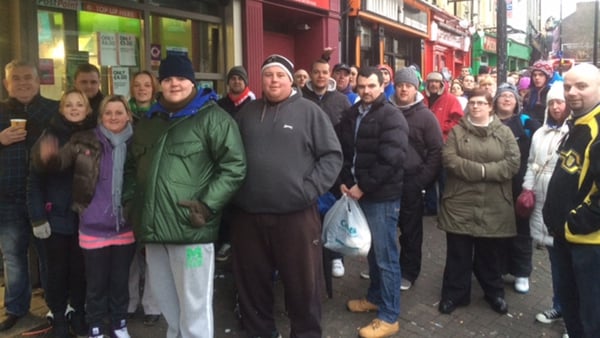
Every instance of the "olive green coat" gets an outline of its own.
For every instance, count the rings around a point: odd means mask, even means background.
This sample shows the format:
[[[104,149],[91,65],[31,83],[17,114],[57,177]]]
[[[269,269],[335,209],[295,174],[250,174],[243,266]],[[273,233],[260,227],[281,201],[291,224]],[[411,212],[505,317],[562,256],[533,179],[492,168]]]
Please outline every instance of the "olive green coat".
[[[438,226],[442,230],[456,234],[470,235],[476,237],[510,237],[516,235],[516,227],[512,193],[512,177],[518,172],[520,163],[520,151],[511,130],[502,124],[496,116],[487,127],[474,126],[465,115],[451,131],[443,150],[443,165],[447,174]]]

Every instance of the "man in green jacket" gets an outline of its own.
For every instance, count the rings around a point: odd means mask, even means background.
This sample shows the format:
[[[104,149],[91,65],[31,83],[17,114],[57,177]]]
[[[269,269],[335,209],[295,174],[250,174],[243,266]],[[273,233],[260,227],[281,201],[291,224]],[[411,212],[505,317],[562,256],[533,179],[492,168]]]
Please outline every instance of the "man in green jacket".
[[[246,171],[245,153],[238,128],[234,120],[215,103],[216,95],[210,88],[198,92],[195,86],[195,76],[190,60],[185,56],[170,55],[160,63],[159,76],[162,93],[157,102],[136,125],[126,171],[126,189],[124,198],[130,210],[130,218],[134,225],[136,238],[145,244],[150,281],[163,314],[168,324],[167,337],[214,337],[212,306],[214,263],[214,250],[213,243],[217,238],[222,209],[242,184]]]

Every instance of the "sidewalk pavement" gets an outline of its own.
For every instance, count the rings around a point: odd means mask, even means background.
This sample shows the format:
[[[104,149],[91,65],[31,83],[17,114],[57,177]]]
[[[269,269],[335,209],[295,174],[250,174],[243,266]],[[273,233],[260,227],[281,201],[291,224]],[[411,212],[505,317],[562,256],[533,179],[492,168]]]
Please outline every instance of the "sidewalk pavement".
[[[445,260],[445,233],[435,227],[435,217],[425,217],[422,271],[419,278],[410,290],[401,292],[400,332],[396,337],[562,337],[563,323],[542,324],[535,321],[535,314],[550,308],[552,295],[549,260],[546,250],[534,250],[533,261],[533,272],[530,279],[530,293],[520,295],[514,291],[511,284],[506,284],[506,299],[509,306],[509,314],[500,315],[493,311],[484,300],[482,291],[474,277],[471,304],[458,309],[450,315],[440,314],[437,309]],[[323,299],[323,337],[330,338],[356,337],[358,328],[370,322],[374,317],[375,313],[356,314],[348,312],[345,305],[348,299],[365,296],[369,281],[360,279],[359,272],[367,269],[366,258],[345,257],[346,275],[333,281],[333,299]],[[215,275],[214,310],[215,326],[215,338],[246,338],[234,313],[235,301],[234,283],[229,262],[217,264]],[[48,326],[44,317],[47,309],[42,298],[42,292],[34,292],[30,314],[24,318],[11,330],[0,333],[0,337],[22,337],[31,332]],[[149,327],[143,325],[143,315],[140,311],[129,323],[129,332],[133,338],[144,338],[165,337],[167,326],[163,317],[155,326]],[[282,284],[278,281],[275,285],[276,295],[275,314],[278,328],[284,337],[289,336],[289,322],[285,315]],[[29,337],[42,337],[50,335],[29,335]],[[3,293],[0,289],[0,301],[3,301]]]

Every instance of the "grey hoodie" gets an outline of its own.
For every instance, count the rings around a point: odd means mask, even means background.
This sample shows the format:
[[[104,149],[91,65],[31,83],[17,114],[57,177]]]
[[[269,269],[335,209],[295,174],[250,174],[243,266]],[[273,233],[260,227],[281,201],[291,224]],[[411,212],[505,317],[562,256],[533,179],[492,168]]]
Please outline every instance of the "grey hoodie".
[[[264,99],[251,102],[242,108],[237,118],[247,157],[247,170],[246,179],[232,203],[249,213],[269,213],[280,214],[302,210],[315,203],[318,197],[332,187],[341,169],[342,163],[341,147],[330,120],[316,104],[305,98],[299,93],[294,91],[290,97],[283,101],[275,104],[269,102]]]

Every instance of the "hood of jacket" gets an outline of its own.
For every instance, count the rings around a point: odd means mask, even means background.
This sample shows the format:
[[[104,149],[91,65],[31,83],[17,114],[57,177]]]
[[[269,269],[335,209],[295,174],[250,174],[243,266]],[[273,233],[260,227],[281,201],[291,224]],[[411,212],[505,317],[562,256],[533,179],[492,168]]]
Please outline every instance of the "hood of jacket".
[[[338,89],[336,88],[337,84],[336,82],[333,78],[329,78],[328,81],[327,88],[326,86],[326,91],[330,92],[335,91]],[[310,79],[306,84],[305,86],[306,88],[314,93],[315,91],[313,87],[312,82]]]
[[[169,119],[173,119],[187,116],[196,114],[208,101],[212,100],[216,102],[218,96],[212,89],[208,88],[204,88],[203,90],[198,92],[198,93],[190,103],[182,109],[175,113],[169,113],[167,109],[158,102],[157,102],[150,108],[146,114],[146,117],[151,118],[154,114],[159,113],[168,113],[169,117]]]
[[[412,107],[416,105],[424,100],[424,97],[422,93],[418,92],[417,91],[416,96],[416,97],[414,102],[407,105],[399,105],[396,100],[397,100],[395,95],[391,97],[390,98],[389,100],[392,104],[403,112],[410,109]]]

